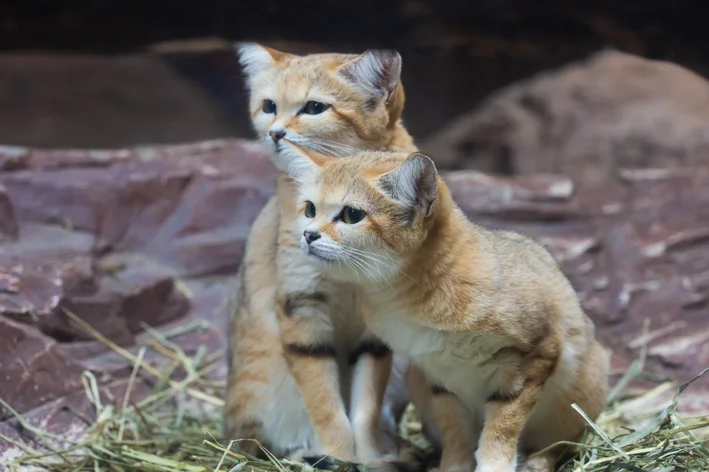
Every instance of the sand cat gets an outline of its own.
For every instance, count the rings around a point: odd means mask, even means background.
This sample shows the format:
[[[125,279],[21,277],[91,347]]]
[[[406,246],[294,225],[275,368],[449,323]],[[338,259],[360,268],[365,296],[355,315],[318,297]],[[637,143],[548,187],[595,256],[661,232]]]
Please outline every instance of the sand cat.
[[[416,388],[415,399],[424,407],[427,429],[435,440],[439,435],[431,420],[438,409],[443,418],[441,431],[458,436],[458,429],[445,423],[458,421],[458,412],[433,399],[420,371],[408,369],[406,359],[396,358],[391,376],[392,355],[388,347],[365,329],[355,288],[317,273],[291,236],[300,215],[294,206],[295,190],[293,179],[281,176],[277,195],[266,205],[252,227],[238,279],[238,286],[229,328],[229,378],[226,405],[226,432],[230,439],[255,438],[275,454],[299,457],[330,455],[343,460],[371,461],[392,455],[397,423],[409,399],[404,378]],[[250,94],[250,111],[254,128],[275,158],[285,139],[333,156],[349,155],[357,149],[417,150],[400,119],[405,96],[400,81],[401,59],[397,52],[370,50],[361,55],[323,54],[296,56],[254,44],[241,44],[238,49]],[[243,442],[242,450],[258,453],[256,444]]]
[[[292,241],[319,269],[333,279],[355,284],[362,289],[366,326],[373,334],[421,368],[437,390],[448,392],[466,406],[466,418],[478,472],[516,472],[518,456],[541,450],[557,441],[577,441],[585,426],[583,418],[570,407],[574,402],[595,419],[604,406],[607,387],[608,357],[594,337],[594,324],[582,310],[575,291],[549,252],[530,238],[512,232],[487,230],[470,222],[455,203],[431,159],[421,153],[363,152],[343,160],[324,156],[287,144],[279,156],[279,165],[300,183],[295,206],[300,215]],[[537,455],[525,465],[530,470],[554,470],[554,455]]]

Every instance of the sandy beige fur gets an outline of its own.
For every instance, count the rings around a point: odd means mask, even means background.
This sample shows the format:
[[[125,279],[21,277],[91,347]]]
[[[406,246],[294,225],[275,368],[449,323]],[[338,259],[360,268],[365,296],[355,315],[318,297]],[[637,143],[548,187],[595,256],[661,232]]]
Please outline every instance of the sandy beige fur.
[[[362,289],[367,329],[423,369],[435,391],[446,392],[466,406],[467,430],[477,472],[515,472],[519,457],[535,452],[558,441],[578,441],[586,423],[570,406],[575,403],[594,419],[604,407],[607,385],[608,355],[595,339],[593,322],[584,314],[574,290],[549,252],[533,240],[513,232],[487,230],[469,221],[455,203],[430,158],[418,153],[361,152],[347,159],[332,159],[291,145],[279,158],[299,184],[300,235],[295,234],[295,242],[332,278],[357,284]],[[548,454],[526,462],[526,470],[553,470],[553,455]],[[348,224],[345,215],[358,214],[363,219]],[[304,210],[312,203],[311,215]]]
[[[424,390],[419,396],[427,397],[428,385],[412,381],[411,370],[394,361],[394,375],[390,375],[392,358],[388,348],[365,330],[355,286],[335,281],[318,272],[304,256],[293,237],[299,217],[294,181],[284,176],[279,179],[278,195],[269,201],[253,225],[240,271],[229,332],[229,380],[226,399],[226,432],[230,439],[256,438],[277,455],[305,456],[329,454],[340,459],[371,461],[391,455],[392,443],[379,430],[395,433],[395,422],[409,398],[391,379],[401,379],[409,373],[409,385]],[[296,56],[248,43],[239,48],[250,91],[250,113],[258,135],[273,154],[276,164],[282,141],[273,140],[271,133],[282,132],[287,140],[330,155],[349,155],[357,149],[417,150],[400,119],[405,97],[399,78],[401,62],[397,52],[370,51],[361,55],[327,54]],[[302,111],[311,100],[330,105],[326,111],[313,115]],[[265,100],[274,101],[276,113],[264,112]],[[255,444],[243,442],[240,447],[249,452],[259,452]],[[355,363],[349,359],[359,353]]]

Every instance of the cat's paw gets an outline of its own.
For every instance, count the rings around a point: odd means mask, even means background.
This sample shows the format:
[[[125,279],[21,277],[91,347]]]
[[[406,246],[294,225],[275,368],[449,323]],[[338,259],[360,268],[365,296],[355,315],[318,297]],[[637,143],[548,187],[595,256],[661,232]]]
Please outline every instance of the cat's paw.
[[[480,463],[475,469],[475,472],[516,472],[516,464],[510,464],[509,461],[496,461],[494,462]]]
[[[481,449],[478,449],[475,454],[477,465],[474,470],[477,472],[516,472],[518,460],[516,454],[509,457],[499,453],[490,453],[491,451],[495,451],[495,449],[488,449],[488,454],[483,454]]]

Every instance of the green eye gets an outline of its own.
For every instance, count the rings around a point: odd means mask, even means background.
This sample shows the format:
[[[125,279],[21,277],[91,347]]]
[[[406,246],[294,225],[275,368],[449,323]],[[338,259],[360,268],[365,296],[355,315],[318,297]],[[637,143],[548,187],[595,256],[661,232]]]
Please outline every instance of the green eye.
[[[315,206],[312,202],[308,201],[307,201],[305,205],[305,216],[309,218],[314,218],[316,214],[316,210]]]
[[[302,109],[302,113],[313,115],[317,115],[322,113],[331,106],[320,102],[312,101],[308,101]]]
[[[263,101],[262,107],[262,111],[267,114],[272,114],[276,113],[277,107],[275,103],[271,100],[268,100],[268,99]]]
[[[366,212],[362,210],[353,208],[348,206],[344,206],[342,214],[342,221],[348,224],[355,224],[359,222],[366,216]]]

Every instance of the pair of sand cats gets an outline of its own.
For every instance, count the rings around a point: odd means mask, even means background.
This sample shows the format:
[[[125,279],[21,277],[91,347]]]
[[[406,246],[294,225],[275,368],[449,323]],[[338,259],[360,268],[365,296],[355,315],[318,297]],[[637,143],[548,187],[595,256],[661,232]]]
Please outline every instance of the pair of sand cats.
[[[371,470],[418,470],[426,468],[429,457],[397,436],[397,426],[406,405],[412,400],[423,420],[424,433],[438,453],[440,471],[482,472],[552,471],[559,452],[555,450],[534,454],[559,441],[578,441],[586,424],[571,404],[576,404],[593,419],[603,410],[607,388],[608,356],[594,337],[594,325],[581,309],[577,296],[551,255],[533,240],[512,232],[486,230],[468,221],[451,197],[432,160],[418,151],[400,119],[404,103],[399,53],[372,49],[361,55],[323,54],[296,56],[253,44],[241,44],[238,49],[250,92],[250,112],[255,129],[280,170],[278,193],[264,208],[252,227],[241,267],[230,326],[229,378],[225,426],[229,439],[255,438],[276,455],[307,460],[324,456],[364,464]],[[243,451],[259,453],[256,443],[240,442]]]

